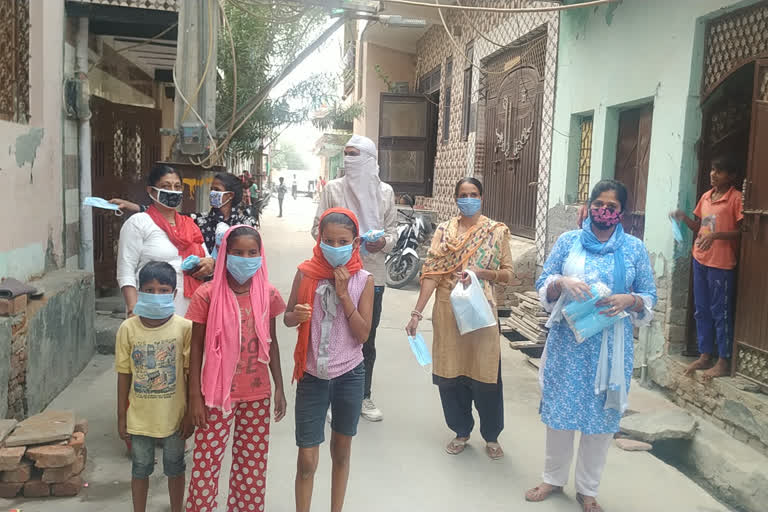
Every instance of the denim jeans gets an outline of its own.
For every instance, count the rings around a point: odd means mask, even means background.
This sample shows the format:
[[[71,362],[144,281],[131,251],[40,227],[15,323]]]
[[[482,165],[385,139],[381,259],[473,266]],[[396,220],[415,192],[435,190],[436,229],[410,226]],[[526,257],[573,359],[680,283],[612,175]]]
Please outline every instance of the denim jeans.
[[[295,407],[296,429],[296,442],[299,447],[305,448],[321,445],[324,441],[324,427],[329,404],[332,411],[332,420],[331,427],[333,431],[348,436],[355,436],[362,407],[365,368],[363,362],[348,372],[334,379],[324,380],[307,373],[298,381]]]

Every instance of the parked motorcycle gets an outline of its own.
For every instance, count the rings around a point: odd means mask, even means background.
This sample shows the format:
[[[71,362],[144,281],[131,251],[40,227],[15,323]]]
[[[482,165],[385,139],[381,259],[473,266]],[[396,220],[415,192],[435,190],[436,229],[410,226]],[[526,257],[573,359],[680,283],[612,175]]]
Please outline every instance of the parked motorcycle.
[[[419,275],[423,261],[426,256],[431,239],[436,227],[433,223],[427,221],[424,216],[416,213],[413,208],[414,200],[406,195],[406,201],[411,207],[411,212],[399,211],[406,219],[398,225],[398,238],[395,246],[386,258],[387,286],[398,289],[404,287]]]
[[[268,204],[271,197],[271,192],[266,190],[261,190],[257,198],[252,198],[252,208],[258,215],[260,219],[264,210]]]

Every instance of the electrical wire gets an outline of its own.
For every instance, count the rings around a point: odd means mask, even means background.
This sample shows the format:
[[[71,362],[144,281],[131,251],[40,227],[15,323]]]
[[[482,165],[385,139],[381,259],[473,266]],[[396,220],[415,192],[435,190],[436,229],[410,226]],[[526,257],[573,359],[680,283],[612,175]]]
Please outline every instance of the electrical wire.
[[[444,5],[440,6],[438,0],[434,3],[430,3],[411,0],[383,0],[387,3],[397,4],[421,7],[438,8],[442,7],[446,9],[455,10],[500,13],[525,13],[548,12],[557,12],[586,7],[597,6],[612,3],[616,3],[620,0],[593,0],[577,4],[549,6],[545,7],[505,8],[489,7],[471,6],[453,5]]]

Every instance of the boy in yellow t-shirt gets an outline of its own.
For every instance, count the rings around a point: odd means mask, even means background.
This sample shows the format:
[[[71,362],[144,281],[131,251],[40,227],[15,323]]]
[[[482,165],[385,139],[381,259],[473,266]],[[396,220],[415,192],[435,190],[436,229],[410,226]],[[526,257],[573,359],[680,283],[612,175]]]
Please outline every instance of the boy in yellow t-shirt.
[[[170,264],[163,262],[149,262],[140,270],[138,300],[133,311],[135,315],[123,322],[117,333],[116,346],[116,368],[118,375],[118,398],[117,403],[118,431],[123,440],[130,441],[132,462],[132,493],[134,512],[145,512],[150,476],[154,469],[156,440],[162,441],[164,473],[167,477],[172,512],[182,512],[185,483],[185,441],[192,433],[190,423],[183,421],[186,409],[186,378],[188,369],[192,322],[174,314],[174,299],[176,292],[176,271]]]

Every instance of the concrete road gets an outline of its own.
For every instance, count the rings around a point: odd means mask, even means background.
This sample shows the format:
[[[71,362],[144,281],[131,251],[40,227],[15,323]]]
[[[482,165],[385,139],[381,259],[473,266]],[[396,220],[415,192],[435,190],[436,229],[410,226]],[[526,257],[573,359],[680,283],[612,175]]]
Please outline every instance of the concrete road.
[[[523,491],[539,482],[543,462],[544,428],[537,414],[539,395],[536,375],[519,353],[502,348],[506,428],[500,439],[507,456],[498,462],[488,460],[478,431],[474,435],[469,448],[461,456],[448,456],[442,448],[453,435],[444,425],[438,394],[428,373],[415,363],[403,329],[416,298],[415,288],[402,291],[387,289],[378,341],[378,350],[373,397],[386,416],[378,425],[361,420],[358,437],[354,440],[352,470],[345,510],[352,512],[476,512],[505,512],[514,511],[555,512],[579,510],[572,486],[564,494],[537,505],[524,502]],[[115,432],[115,377],[112,358],[98,355],[83,373],[49,407],[73,409],[90,420],[89,463],[85,476],[89,486],[75,499],[0,501],[0,511],[19,506],[24,512],[85,512],[130,510],[130,463]],[[681,473],[647,453],[627,453],[613,447],[610,452],[600,496],[601,505],[609,512],[644,512],[651,511],[711,512],[728,510]],[[262,225],[271,279],[287,299],[297,263],[310,255],[312,244],[309,232],[314,206],[309,199],[285,200],[285,218],[276,219],[277,200],[273,200]],[[296,453],[292,409],[296,389],[286,382],[290,413],[282,423],[273,425],[270,452],[267,510],[271,512],[294,511],[293,486]],[[315,486],[314,511],[329,510],[330,467],[327,446],[323,448]],[[152,480],[149,511],[169,511],[163,469],[158,465]],[[291,375],[295,331],[279,328],[284,375]],[[432,334],[425,329],[425,338],[430,342]]]

